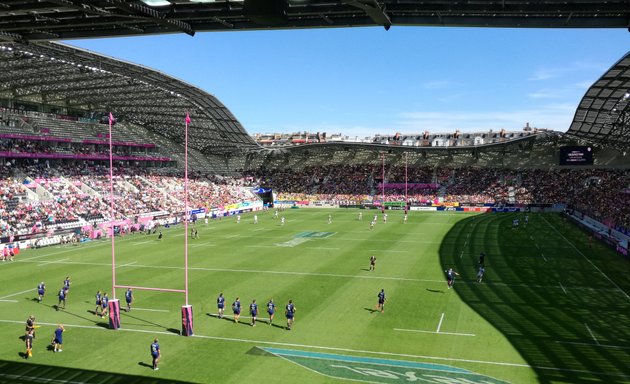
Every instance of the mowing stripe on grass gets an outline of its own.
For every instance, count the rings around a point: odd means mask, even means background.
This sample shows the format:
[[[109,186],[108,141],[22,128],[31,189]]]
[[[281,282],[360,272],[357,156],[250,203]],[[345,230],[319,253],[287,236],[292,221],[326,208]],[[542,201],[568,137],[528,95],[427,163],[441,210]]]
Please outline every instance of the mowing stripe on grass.
[[[0,373],[0,377],[6,378],[12,380],[17,380],[38,383],[49,383],[56,384],[54,383],[67,384],[90,384],[90,382],[72,381],[68,380],[54,379],[41,377],[20,375],[12,374],[8,374]]]
[[[275,342],[256,340],[202,335],[196,334],[190,337],[214,340],[239,342],[243,343],[275,345],[277,346],[307,348],[325,350],[346,352],[388,356],[404,357],[431,360],[440,360],[490,365],[504,366],[555,371],[578,373],[626,378],[630,378],[630,375],[582,370],[569,369],[541,366],[533,366],[528,364],[490,361],[445,357],[406,354],[345,348],[312,345],[304,344]],[[131,332],[151,334],[156,334],[181,337],[178,333],[164,331],[124,328],[120,328],[115,332]],[[108,329],[94,325],[77,325],[64,323],[64,327],[90,329],[101,331],[111,331]],[[0,319],[0,323],[24,324],[24,320],[8,320]],[[44,325],[56,327],[57,323],[48,323],[38,322],[39,325]]]
[[[367,251],[372,252],[383,252],[400,253],[408,253],[408,251],[406,250],[385,250],[381,249],[381,250],[372,249]]]
[[[365,279],[401,281],[424,283],[438,283],[443,284],[445,280],[424,279],[396,277],[378,276],[317,273],[311,272],[280,271],[260,270],[229,269],[194,267],[189,267],[189,271],[193,270],[215,272],[252,273],[260,273],[304,276],[314,276],[338,278],[352,278]],[[515,284],[487,282],[483,285],[494,286],[517,287],[544,289],[554,288],[558,290],[558,286],[548,285],[526,284]],[[75,265],[86,265],[111,267],[111,263],[79,262],[62,262],[58,264]],[[182,267],[133,264],[129,266],[140,268],[167,269],[185,269]],[[619,290],[612,288],[595,288],[589,287],[571,286],[570,289],[579,290],[600,291],[604,292],[609,291],[617,292]],[[472,281],[465,281],[459,280],[458,284],[472,284],[477,285],[476,280]],[[37,261],[21,260],[17,262],[30,263],[37,263]],[[268,246],[275,248],[275,246]]]
[[[147,241],[143,241],[131,244],[134,246],[146,244],[152,243],[156,243],[157,242],[157,238],[156,240]]]
[[[560,341],[556,341],[556,343],[562,344],[581,345],[588,346],[605,348],[618,349],[630,349],[630,347],[626,346],[609,345],[605,344],[599,344],[582,342],[578,342]]]
[[[576,251],[590,264],[603,276],[611,283],[620,291],[621,291],[626,298],[630,301],[630,296],[610,278],[598,267],[585,255],[572,243],[560,232],[550,223],[547,220],[544,216],[541,216],[544,222],[550,227],[566,241]]]

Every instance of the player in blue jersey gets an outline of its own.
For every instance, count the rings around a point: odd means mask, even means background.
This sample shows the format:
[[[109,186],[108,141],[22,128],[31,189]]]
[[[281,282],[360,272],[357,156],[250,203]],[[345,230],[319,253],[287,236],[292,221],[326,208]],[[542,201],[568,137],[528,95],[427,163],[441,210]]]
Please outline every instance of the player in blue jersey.
[[[131,311],[131,307],[133,300],[133,293],[132,288],[128,288],[126,292],[125,293],[125,298],[127,306],[127,312]]]
[[[161,356],[161,352],[160,347],[158,343],[158,339],[156,337],[150,347],[150,351],[152,358],[152,366],[153,370],[159,370],[158,366],[159,360]]]
[[[234,322],[237,323],[238,323],[240,315],[241,309],[241,305],[238,296],[234,302],[233,301],[232,308],[234,316]]]
[[[63,283],[63,286],[66,292],[66,296],[67,296],[70,288],[71,282],[69,276],[67,276]]]
[[[52,342],[53,346],[53,352],[62,352],[62,347],[63,341],[62,337],[65,330],[62,324],[59,324],[55,331],[54,332],[54,337]]]
[[[101,304],[102,310],[101,314],[101,318],[103,318],[108,315],[108,303],[109,301],[108,294],[105,292],[102,297]]]
[[[225,302],[225,298],[223,297],[223,293],[220,293],[217,299],[218,318],[223,318]]]
[[[294,320],[296,308],[292,302],[290,299],[285,309],[285,315],[287,319],[287,330],[291,330]]]
[[[485,272],[485,267],[482,265],[480,265],[477,275],[477,282],[480,283],[481,283]]]
[[[102,302],[102,294],[100,290],[99,289],[95,295],[95,304],[96,306],[95,311],[95,315],[98,316],[102,314],[102,306],[101,308]]]
[[[382,314],[384,311],[384,304],[386,300],[384,289],[383,289],[377,294],[378,300],[377,308]]]
[[[256,303],[256,302],[255,298],[250,305],[250,314],[252,318],[251,326],[256,326],[256,320],[258,312],[258,307]]]
[[[63,287],[62,287],[59,292],[58,295],[58,304],[56,308],[57,312],[61,307],[61,309],[65,309],[66,301],[67,290]],[[63,307],[60,306],[63,304]]]
[[[267,304],[267,312],[269,316],[269,320],[268,324],[271,325],[276,311],[275,305],[272,298],[271,298]]]
[[[45,285],[43,281],[37,286],[38,296],[38,302],[41,303],[45,294]]]
[[[459,276],[459,274],[451,268],[447,269],[449,270],[445,270],[446,275],[447,279],[448,289],[452,288],[452,287],[454,283],[455,276]]]

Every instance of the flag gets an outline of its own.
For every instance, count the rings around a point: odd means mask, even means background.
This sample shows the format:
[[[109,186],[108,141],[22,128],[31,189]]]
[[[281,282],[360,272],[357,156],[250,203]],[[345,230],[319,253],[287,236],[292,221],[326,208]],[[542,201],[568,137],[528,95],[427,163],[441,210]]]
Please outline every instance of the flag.
[[[192,123],[191,122],[191,121],[190,117],[188,113],[186,113],[185,122],[188,124]]]

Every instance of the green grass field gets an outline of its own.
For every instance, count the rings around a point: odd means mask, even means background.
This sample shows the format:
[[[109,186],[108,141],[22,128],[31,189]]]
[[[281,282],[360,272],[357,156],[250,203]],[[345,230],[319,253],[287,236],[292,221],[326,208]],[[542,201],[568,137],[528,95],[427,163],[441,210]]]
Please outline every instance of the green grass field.
[[[330,383],[347,380],[390,383],[555,383],[630,382],[630,263],[601,244],[588,245],[587,235],[556,214],[529,214],[529,226],[511,229],[512,214],[410,213],[407,225],[402,223],[402,211],[391,211],[386,225],[380,220],[372,231],[368,223],[376,211],[363,211],[363,221],[357,220],[358,210],[291,209],[284,212],[286,223],[283,227],[272,213],[259,213],[259,224],[253,224],[252,215],[245,215],[239,225],[234,218],[198,225],[200,239],[189,239],[189,285],[194,314],[194,337],[179,336],[184,294],[135,290],[135,310],[121,313],[122,329],[109,331],[106,320],[94,315],[94,293],[100,289],[111,293],[111,244],[109,240],[25,251],[12,262],[1,263],[0,310],[0,383],[55,383],[266,382]],[[139,234],[116,238],[117,284],[184,289],[184,231],[182,226],[164,230],[165,239]],[[226,313],[231,315],[230,304],[239,295],[244,310],[239,324],[215,317],[217,295],[222,291],[227,299]],[[32,358],[24,360],[24,324],[28,314],[34,314],[39,325]],[[73,282],[66,310],[55,311],[56,294],[68,274]],[[66,325],[63,353],[53,353],[48,347],[57,322]],[[150,369],[149,344],[158,336],[163,354],[159,372]],[[297,309],[293,330],[285,330],[284,307],[291,298]],[[261,308],[257,327],[250,327],[247,308],[254,298]],[[476,283],[478,254],[487,253],[484,283]],[[273,326],[268,325],[265,305],[271,297],[279,307]],[[452,289],[447,289],[443,270],[452,267],[461,274]],[[36,301],[35,287],[41,280],[47,284],[47,293],[42,304]],[[375,310],[379,290],[385,289],[387,299],[384,314]],[[370,255],[377,256],[376,271],[368,271]],[[116,293],[124,307],[124,289]],[[327,224],[328,213],[333,215],[333,224]]]

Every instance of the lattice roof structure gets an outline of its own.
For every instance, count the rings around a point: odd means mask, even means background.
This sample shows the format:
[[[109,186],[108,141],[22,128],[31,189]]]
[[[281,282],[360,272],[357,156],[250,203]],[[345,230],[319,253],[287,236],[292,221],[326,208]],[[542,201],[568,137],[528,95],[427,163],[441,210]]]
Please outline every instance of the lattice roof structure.
[[[612,147],[625,152],[630,151],[630,51],[616,63],[589,88],[579,104],[573,121],[567,134],[584,139],[599,145]]]
[[[246,0],[237,1],[192,0],[3,0],[0,4],[0,40],[25,42],[32,41],[174,33],[194,34],[203,31],[217,31],[364,26],[383,26],[386,30],[393,26],[455,26],[488,27],[563,28],[628,28],[629,10],[627,0],[592,1],[588,0],[496,0],[474,1],[440,0]]]
[[[63,44],[48,42],[39,42],[26,45],[11,43],[0,44],[0,98],[27,101],[37,104],[56,105],[77,110],[112,112],[117,118],[143,126],[179,143],[184,141],[184,121],[186,113],[190,114],[192,121],[189,127],[189,146],[208,154],[240,152],[258,146],[228,109],[214,96],[196,87],[157,71]]]

